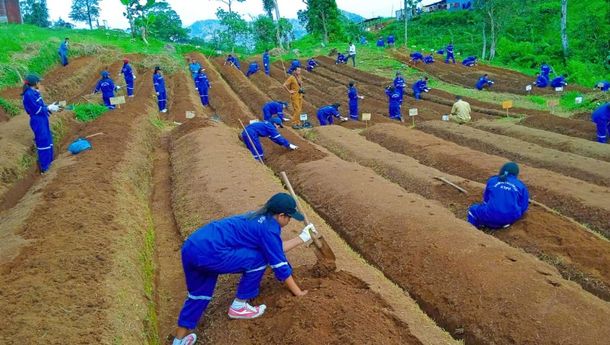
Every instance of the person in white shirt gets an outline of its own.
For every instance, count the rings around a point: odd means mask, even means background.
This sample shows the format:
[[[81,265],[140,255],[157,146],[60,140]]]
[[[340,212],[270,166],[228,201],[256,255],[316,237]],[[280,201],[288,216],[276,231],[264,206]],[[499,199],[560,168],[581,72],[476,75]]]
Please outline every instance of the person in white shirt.
[[[352,59],[353,67],[357,66],[356,65],[355,61],[356,55],[356,46],[352,43],[354,42],[349,42],[349,47],[347,61],[345,62],[349,61],[350,57]]]

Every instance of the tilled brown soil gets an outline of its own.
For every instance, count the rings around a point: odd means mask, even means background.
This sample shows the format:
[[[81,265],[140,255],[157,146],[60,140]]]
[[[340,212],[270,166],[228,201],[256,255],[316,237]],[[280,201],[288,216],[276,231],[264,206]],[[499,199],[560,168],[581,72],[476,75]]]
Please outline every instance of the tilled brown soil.
[[[610,300],[610,242],[602,239],[580,226],[533,204],[526,216],[507,230],[491,233],[506,242],[545,259],[558,268],[564,278],[575,281],[586,289],[604,300]],[[411,157],[392,152],[370,141],[352,131],[336,126],[326,126],[315,129],[314,141],[327,148],[345,160],[357,162],[372,169],[389,180],[398,184],[409,192],[416,193],[428,199],[435,200],[454,213],[457,218],[465,219],[468,207],[475,202],[480,202],[484,185],[480,183],[469,181],[421,164]],[[435,176],[443,177],[467,190],[470,194],[466,195],[436,179]]]
[[[420,131],[406,131],[403,127],[390,124],[381,124],[372,127],[362,133],[366,138],[394,152],[406,154],[417,159],[423,164],[436,168],[442,171],[475,181],[483,183],[491,176],[498,173],[499,168],[508,160],[502,157],[488,154],[455,144],[438,138]],[[526,184],[532,194],[532,198],[541,202],[603,233],[606,237],[610,237],[610,207],[607,202],[610,197],[610,192],[608,188],[595,185],[543,169],[534,168],[525,164],[520,164],[523,173],[519,176]]]
[[[610,186],[610,163],[558,150],[547,148],[510,137],[491,133],[467,126],[460,125],[448,122],[430,121],[419,126],[420,130],[474,149],[491,154],[500,155],[518,162],[524,162],[536,167],[540,167],[579,179],[603,186]]]
[[[521,124],[525,126],[540,129],[570,136],[577,137],[589,140],[596,140],[596,127],[593,122],[585,120],[570,119],[549,115],[544,116],[531,116],[524,119]]]
[[[552,148],[564,152],[568,152],[587,157],[610,162],[610,149],[605,145],[592,141],[537,129],[511,123],[486,121],[479,121],[471,124],[476,128],[502,135],[511,137],[545,147]]]

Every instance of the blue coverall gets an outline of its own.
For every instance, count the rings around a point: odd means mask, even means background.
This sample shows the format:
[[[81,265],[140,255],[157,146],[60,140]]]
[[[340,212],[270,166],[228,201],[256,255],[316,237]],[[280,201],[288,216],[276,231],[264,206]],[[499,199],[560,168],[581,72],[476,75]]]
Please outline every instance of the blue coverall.
[[[115,85],[111,78],[106,77],[99,80],[94,91],[96,93],[101,91],[103,100],[105,105],[108,109],[115,109],[115,106],[110,103],[110,97],[114,97]]]
[[[188,294],[178,318],[178,326],[194,330],[212,298],[219,274],[242,274],[236,293],[236,298],[243,299],[251,299],[258,296],[261,282],[267,267],[271,267],[277,279],[283,282],[292,275],[292,268],[284,254],[281,236],[281,226],[270,213],[261,215],[253,213],[234,216],[214,221],[200,228],[190,235],[183,245],[181,252]]]
[[[534,83],[537,87],[541,88],[545,88],[547,87],[549,82],[547,78],[540,74],[536,79],[535,83]]]
[[[41,172],[46,172],[50,167],[53,160],[53,138],[49,123],[49,119],[50,113],[39,92],[32,88],[28,88],[23,95],[23,103],[25,111],[30,115],[30,126],[34,134],[34,140],[37,150],[39,167]]]
[[[499,229],[512,224],[522,217],[527,210],[529,205],[529,195],[527,187],[514,175],[507,175],[504,182],[500,176],[493,176],[487,182],[483,197],[483,203],[471,205],[468,211],[468,222],[478,228],[484,226],[493,229]]]
[[[596,124],[597,128],[597,141],[600,143],[608,143],[608,137],[610,134],[610,103],[607,102],[596,109],[592,114],[592,121]]]
[[[402,97],[397,90],[391,91],[390,89],[386,89],[385,92],[388,97],[389,107],[389,118],[392,119],[398,120],[402,120],[401,109],[401,102],[402,104],[401,97]]]
[[[384,38],[381,38],[377,40],[376,45],[378,47],[385,47],[385,42]]]
[[[208,106],[209,104],[209,88],[210,86],[208,78],[205,72],[200,72],[196,75],[195,80],[195,86],[200,96],[201,101],[203,106]]]
[[[401,104],[403,100],[404,90],[406,87],[406,83],[403,77],[402,76],[398,76],[394,79],[393,83],[397,93],[399,94],[400,98],[400,102]]]
[[[263,119],[266,121],[270,121],[274,115],[277,115],[280,119],[280,120],[284,121],[284,113],[283,115],[284,104],[279,102],[273,101],[266,103],[263,107]]]
[[[330,106],[325,106],[320,108],[317,113],[317,117],[320,124],[320,126],[333,125],[334,121],[333,117],[340,118],[340,114],[337,108],[334,107],[329,105]]]
[[[358,92],[355,86],[351,86],[353,87],[349,87],[348,91],[349,107],[349,115],[350,119],[358,121],[359,117],[359,112],[358,105],[359,97]]]
[[[410,54],[410,56],[412,60],[412,62],[423,61],[423,54],[419,52],[415,52],[415,53]]]
[[[555,88],[560,87],[566,86],[567,84],[564,77],[562,76],[561,76],[554,78],[551,82],[551,87]]]
[[[307,62],[307,70],[310,72],[317,66],[320,64],[314,59],[309,59]]]
[[[166,92],[165,83],[163,76],[157,73],[153,74],[153,83],[155,91],[158,95],[157,94],[158,104],[159,110],[161,111],[166,109],[167,101],[167,96]]]
[[[610,82],[604,81],[597,83],[595,87],[600,89],[600,91],[607,92],[609,89],[610,91]]]
[[[201,67],[201,66],[199,63],[193,62],[189,64],[189,68],[192,75],[193,79],[197,76],[198,72]]]
[[[426,56],[423,59],[424,63],[427,64],[431,64],[435,62],[435,61],[432,55],[431,54]]]
[[[293,60],[291,63],[291,65],[288,70],[287,72],[288,74],[292,74],[297,68],[301,67],[301,64],[299,60]]]
[[[255,159],[259,160],[264,158],[264,153],[263,148],[260,142],[260,137],[267,137],[275,143],[288,148],[290,144],[279,132],[273,123],[266,121],[261,122],[256,122],[248,125],[241,135],[243,140]],[[247,137],[249,135],[254,145],[254,148]]]
[[[424,92],[428,92],[427,81],[423,79],[421,79],[417,81],[417,82],[413,84],[412,88],[414,95],[415,99],[421,99],[421,93]]]
[[[462,64],[467,67],[472,67],[476,64],[477,58],[474,56],[470,56],[468,57],[462,61]]]
[[[257,73],[259,71],[259,67],[258,63],[254,61],[249,66],[246,76],[248,77],[253,74]]]
[[[134,77],[132,67],[128,64],[130,63],[124,63],[121,72],[123,74],[126,84],[127,95],[132,98],[134,94]]]
[[[393,35],[389,35],[387,41],[387,42],[389,46],[393,46],[395,42],[395,39]]]
[[[336,64],[346,64],[347,62],[347,58],[344,54],[340,53],[339,52],[336,60]]]
[[[484,76],[482,76],[475,85],[478,90],[483,90],[483,88],[487,86],[490,87],[494,84],[491,80]]]
[[[227,58],[226,61],[234,66],[238,69],[242,68],[240,66],[239,60],[235,56],[231,56]]]
[[[65,40],[64,42],[62,42],[58,50],[58,54],[59,54],[62,65],[64,66],[68,65],[68,44]]]
[[[454,48],[452,44],[449,44],[446,48],[446,58],[445,63],[449,63],[450,59],[455,64],[454,52]]]
[[[268,52],[264,52],[262,58],[264,69],[265,74],[268,75],[270,74],[270,57]]]
[[[549,65],[545,64],[542,64],[540,70],[540,74],[544,76],[547,80],[550,80],[551,67]]]

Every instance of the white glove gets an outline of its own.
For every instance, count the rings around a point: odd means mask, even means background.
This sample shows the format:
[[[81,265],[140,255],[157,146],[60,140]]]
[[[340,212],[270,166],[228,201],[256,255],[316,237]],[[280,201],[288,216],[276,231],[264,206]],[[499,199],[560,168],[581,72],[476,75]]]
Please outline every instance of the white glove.
[[[116,89],[119,90],[122,88],[120,86],[116,86]]]
[[[289,144],[289,149],[294,150],[298,149],[298,146],[297,146],[293,144]]]
[[[316,230],[314,225],[312,224],[308,224],[308,225],[304,227],[302,231],[299,235],[300,239],[304,241],[303,242],[307,243],[308,242],[312,239],[311,234],[317,234],[317,230]]]
[[[364,99],[364,96],[359,96],[359,99]]]
[[[156,95],[159,96],[161,94],[158,92],[156,92]]]
[[[347,117],[342,117],[339,119],[343,122],[345,122],[349,120]]]
[[[135,80],[137,78],[136,75],[133,75],[133,79]]]
[[[46,108],[51,112],[55,112],[59,111],[59,106],[56,104],[54,103],[50,105]]]
[[[198,88],[195,88],[195,90],[198,90]]]

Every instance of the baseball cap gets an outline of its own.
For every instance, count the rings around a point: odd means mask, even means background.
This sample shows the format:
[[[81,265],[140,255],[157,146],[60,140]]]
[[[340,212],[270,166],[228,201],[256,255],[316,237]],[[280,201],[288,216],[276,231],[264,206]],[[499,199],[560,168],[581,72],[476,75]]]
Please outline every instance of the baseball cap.
[[[283,213],[298,221],[304,221],[304,216],[296,209],[296,202],[292,196],[286,193],[277,193],[268,200],[266,204],[267,209],[273,214],[279,214]]]

